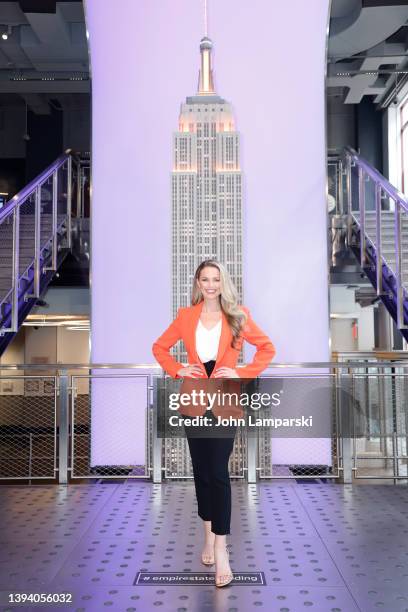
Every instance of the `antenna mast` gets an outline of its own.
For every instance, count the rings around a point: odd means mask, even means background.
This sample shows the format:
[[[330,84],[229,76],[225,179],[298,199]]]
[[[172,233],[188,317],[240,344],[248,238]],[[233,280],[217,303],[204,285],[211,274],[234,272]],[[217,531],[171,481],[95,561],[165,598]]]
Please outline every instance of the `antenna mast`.
[[[208,13],[207,0],[204,0],[204,37],[208,37]]]

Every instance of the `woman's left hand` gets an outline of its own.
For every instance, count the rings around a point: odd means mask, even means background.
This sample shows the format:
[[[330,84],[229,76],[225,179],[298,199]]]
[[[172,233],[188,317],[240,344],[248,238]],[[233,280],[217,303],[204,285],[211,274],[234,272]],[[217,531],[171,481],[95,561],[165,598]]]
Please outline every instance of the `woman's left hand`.
[[[236,370],[235,369],[224,366],[217,369],[214,374],[214,377],[221,378],[240,378]]]

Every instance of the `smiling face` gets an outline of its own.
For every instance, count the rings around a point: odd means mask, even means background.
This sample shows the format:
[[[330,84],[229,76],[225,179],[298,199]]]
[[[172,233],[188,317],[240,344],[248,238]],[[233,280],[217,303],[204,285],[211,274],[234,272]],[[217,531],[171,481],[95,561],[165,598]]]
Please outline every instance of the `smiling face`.
[[[199,278],[197,282],[205,300],[213,300],[218,299],[221,294],[221,282],[220,273],[218,269],[212,266],[206,266],[201,270]]]

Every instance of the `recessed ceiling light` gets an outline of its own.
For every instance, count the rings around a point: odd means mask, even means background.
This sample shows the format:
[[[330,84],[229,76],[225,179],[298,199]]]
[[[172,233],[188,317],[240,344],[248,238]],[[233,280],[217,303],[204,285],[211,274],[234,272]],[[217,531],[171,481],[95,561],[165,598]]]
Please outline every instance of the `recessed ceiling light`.
[[[6,28],[4,25],[3,27],[3,31],[1,35],[2,39],[6,41],[8,39],[12,32],[12,29],[10,25]]]

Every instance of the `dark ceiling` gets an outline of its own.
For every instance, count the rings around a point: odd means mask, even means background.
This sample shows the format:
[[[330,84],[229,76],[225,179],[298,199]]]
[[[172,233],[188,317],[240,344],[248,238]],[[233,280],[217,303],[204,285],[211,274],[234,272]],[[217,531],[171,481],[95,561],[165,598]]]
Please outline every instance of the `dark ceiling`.
[[[56,0],[19,0],[18,4],[23,12],[36,13],[56,13]],[[83,0],[59,0],[59,2],[80,2]]]

